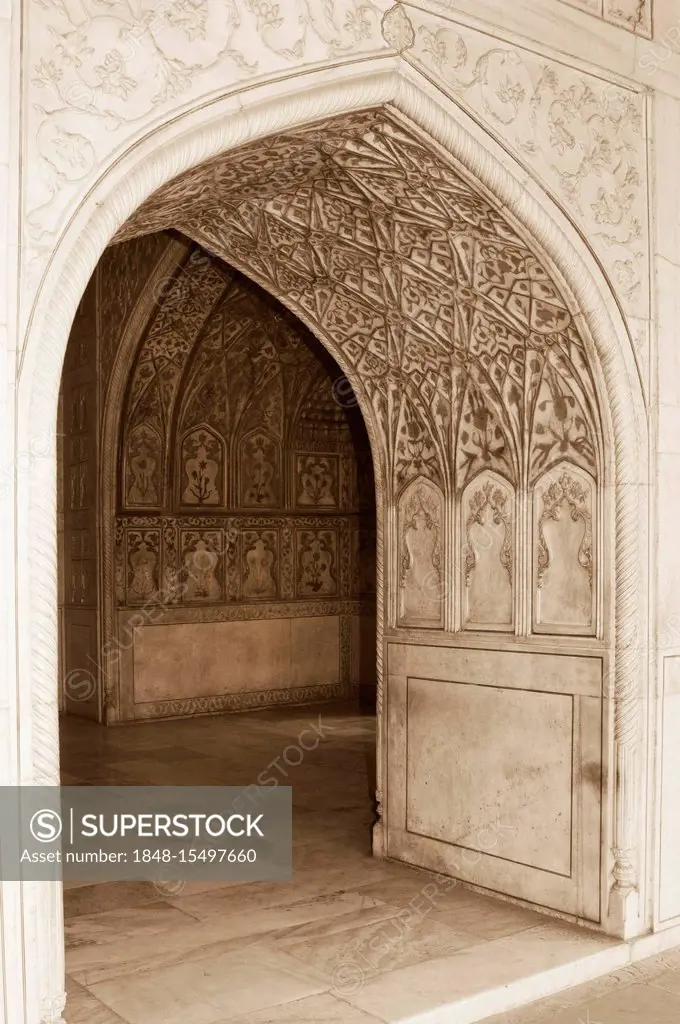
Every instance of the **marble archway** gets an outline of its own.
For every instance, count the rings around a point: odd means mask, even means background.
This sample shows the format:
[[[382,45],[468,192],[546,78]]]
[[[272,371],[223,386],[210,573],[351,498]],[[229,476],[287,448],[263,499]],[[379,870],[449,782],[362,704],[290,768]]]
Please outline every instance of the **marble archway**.
[[[123,227],[117,240],[172,227],[240,268],[304,319],[344,367],[362,405],[376,455],[378,523],[378,707],[393,724],[383,735],[382,781],[390,774],[390,791],[378,785],[385,829],[379,848],[425,866],[444,865],[467,880],[539,903],[547,888],[549,907],[600,922],[599,825],[602,809],[601,682],[612,626],[608,579],[612,565],[609,428],[601,414],[601,383],[590,340],[578,323],[579,312],[519,225],[396,113],[382,108],[335,119],[252,144],[191,171],[152,196]],[[440,744],[459,746],[464,777],[485,757],[478,738],[467,750],[460,731],[478,731],[497,748],[498,772],[483,800],[490,808],[510,807],[524,838],[514,844],[507,835],[503,867],[495,855],[477,848],[475,835],[488,829],[470,792],[456,804],[453,827],[444,808],[430,807],[425,774],[436,777],[443,794],[462,785],[455,772],[425,756],[436,721],[467,720]],[[510,782],[518,771],[532,773],[531,765],[515,765],[520,750],[485,725],[491,711],[477,702],[475,686],[501,687],[501,679],[515,689],[506,713],[552,723],[543,737],[547,784]],[[523,683],[538,690],[533,674],[547,673],[549,696],[518,699]],[[460,861],[460,851],[472,849],[479,858],[473,870]],[[570,733],[574,709],[583,720],[583,735]],[[406,679],[430,679],[427,696]],[[541,822],[519,810],[536,803]],[[589,785],[571,778],[572,762],[577,776],[591,772]],[[404,757],[421,745],[420,766]],[[554,833],[551,824],[555,805],[560,823]]]
[[[556,206],[499,157],[498,149],[446,104],[441,106],[412,84],[397,83],[396,78],[381,90],[356,80],[347,86],[346,108],[392,102],[462,162],[457,169],[464,184],[474,180],[492,210],[522,240],[526,230],[531,241],[527,247],[552,281],[592,367],[591,385],[604,413],[600,425],[606,439],[596,467],[601,491],[599,529],[609,529],[609,536],[597,535],[600,558],[609,552],[608,576],[602,584],[595,640],[614,654],[615,664],[606,663],[616,700],[605,705],[607,775],[612,787],[605,795],[602,896],[611,884],[612,900],[603,902],[603,926],[619,934],[634,934],[643,927],[644,913],[637,894],[644,879],[644,850],[640,838],[641,792],[645,784],[642,708],[637,698],[642,660],[637,630],[642,608],[637,549],[644,513],[639,494],[644,468],[643,404],[624,327],[608,287],[591,255]],[[160,147],[156,141],[139,154],[138,175],[87,199],[75,224],[44,284],[31,324],[19,397],[19,433],[52,415],[58,387],[60,360],[77,301],[100,252],[129,213],[154,187],[202,159],[224,150],[226,139],[200,132]],[[49,579],[27,578],[19,584],[19,604],[31,622],[32,652],[21,655],[31,676],[22,713],[35,720],[34,745],[27,753],[27,779],[55,779],[56,749],[54,730],[54,588]],[[26,512],[27,530],[21,543],[34,553],[34,565],[53,543],[52,500],[55,467],[46,461],[29,481],[20,482],[18,507]],[[317,93],[310,107],[302,81],[297,114],[288,96],[276,112],[280,125],[295,124],[339,110],[337,92],[329,93],[326,107]],[[60,965],[41,940],[31,949],[29,969],[55,1006],[58,1000]],[[34,919],[44,923],[52,950],[60,925],[54,894],[40,894]],[[440,522],[450,550],[456,532],[446,504]],[[434,465],[441,462],[442,433],[433,435]],[[390,525],[386,545],[396,556],[396,520]],[[271,132],[277,121],[262,118],[253,134]],[[617,579],[615,608],[610,602],[614,562]],[[452,588],[437,583],[444,604]],[[338,346],[338,362],[355,383]],[[88,240],[77,255],[73,246],[77,238]],[[332,342],[319,327],[318,336],[333,350]],[[404,412],[405,439],[411,429]],[[386,562],[385,571],[394,573],[395,565]],[[277,108],[277,100],[269,98],[269,109]],[[296,310],[309,324],[311,316]],[[195,239],[210,248],[205,237]],[[592,431],[592,414],[585,426]],[[514,217],[526,227],[518,230]],[[431,143],[438,156],[444,153]]]

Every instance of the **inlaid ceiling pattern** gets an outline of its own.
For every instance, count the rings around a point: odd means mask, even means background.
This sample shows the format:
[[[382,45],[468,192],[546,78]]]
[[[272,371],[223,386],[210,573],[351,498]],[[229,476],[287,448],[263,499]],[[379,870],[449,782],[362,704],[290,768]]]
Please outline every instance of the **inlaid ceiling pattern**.
[[[383,449],[388,500],[401,506],[402,589],[416,586],[422,595],[400,605],[418,610],[402,621],[437,626],[442,622],[442,601],[455,560],[452,552],[442,559],[443,501],[466,502],[469,486],[487,483],[489,472],[501,480],[499,497],[490,502],[471,501],[481,521],[503,519],[499,506],[513,507],[517,495],[534,489],[547,473],[565,472],[570,481],[549,518],[559,529],[552,548],[571,552],[581,573],[589,574],[581,547],[590,532],[601,461],[596,391],[584,343],[564,296],[531,246],[492,201],[398,119],[382,109],[326,122],[251,145],[183,176],[152,196],[125,227],[121,239],[174,227],[242,269],[300,314],[330,347],[358,390]],[[584,487],[586,509],[573,537],[564,526],[571,484]],[[542,619],[537,606],[560,576],[549,570],[535,575],[534,627],[546,629],[552,617]],[[591,578],[578,600],[578,631],[595,628],[590,598],[595,591]],[[502,537],[497,551],[505,576],[510,557],[507,538]],[[535,563],[553,526],[547,525],[533,542]],[[514,616],[504,614],[496,628],[513,628]],[[463,553],[463,561],[479,563],[480,551]]]

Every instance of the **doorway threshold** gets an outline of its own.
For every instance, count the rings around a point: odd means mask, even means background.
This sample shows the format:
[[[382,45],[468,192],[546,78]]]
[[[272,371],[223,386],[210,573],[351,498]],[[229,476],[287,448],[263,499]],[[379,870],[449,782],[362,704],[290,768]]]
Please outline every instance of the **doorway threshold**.
[[[542,925],[462,950],[450,957],[436,959],[384,975],[366,984],[352,1001],[356,1007],[384,1024],[473,1024],[495,1018],[487,1024],[497,1024],[496,1017],[589,982],[680,945],[680,926],[625,942],[556,921]]]

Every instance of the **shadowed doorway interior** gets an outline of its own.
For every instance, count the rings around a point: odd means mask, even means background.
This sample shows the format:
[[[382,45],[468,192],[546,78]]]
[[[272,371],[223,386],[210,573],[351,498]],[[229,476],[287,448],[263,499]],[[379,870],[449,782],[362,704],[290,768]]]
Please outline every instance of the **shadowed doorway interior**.
[[[375,699],[375,501],[370,446],[351,386],[328,354],[295,317],[254,284],[196,246],[164,235],[113,246],[105,255],[81,306],[65,362],[62,392],[62,654],[65,712],[114,723],[359,697],[370,708]],[[133,360],[114,349],[127,343],[109,336],[121,312],[120,276],[144,273],[133,261],[153,260],[173,250],[172,271],[148,286],[146,317],[136,317]],[[101,466],[112,458],[104,424],[117,394],[110,378],[128,375],[116,419],[114,494]]]

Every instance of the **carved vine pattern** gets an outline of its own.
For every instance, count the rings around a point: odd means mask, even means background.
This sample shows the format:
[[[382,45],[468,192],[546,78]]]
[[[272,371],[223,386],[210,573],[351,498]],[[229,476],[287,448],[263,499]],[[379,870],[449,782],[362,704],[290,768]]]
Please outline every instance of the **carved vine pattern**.
[[[579,549],[578,558],[579,563],[586,572],[592,586],[593,569],[591,500],[588,490],[568,473],[563,472],[558,480],[554,481],[542,495],[543,508],[539,519],[538,532],[537,587],[542,587],[545,574],[550,565],[550,554],[544,531],[544,523],[550,519],[556,521],[560,519],[563,503],[567,503],[571,519],[575,522],[581,521],[584,526],[584,535]]]
[[[513,580],[513,551],[511,514],[507,506],[511,500],[508,494],[499,486],[488,480],[483,486],[476,490],[471,497],[465,525],[466,537],[465,562],[465,575],[466,585],[470,586],[472,582],[472,575],[476,567],[477,559],[470,531],[475,523],[483,526],[486,509],[491,509],[494,524],[504,526],[504,537],[500,554],[500,563],[507,572],[511,585]]]

